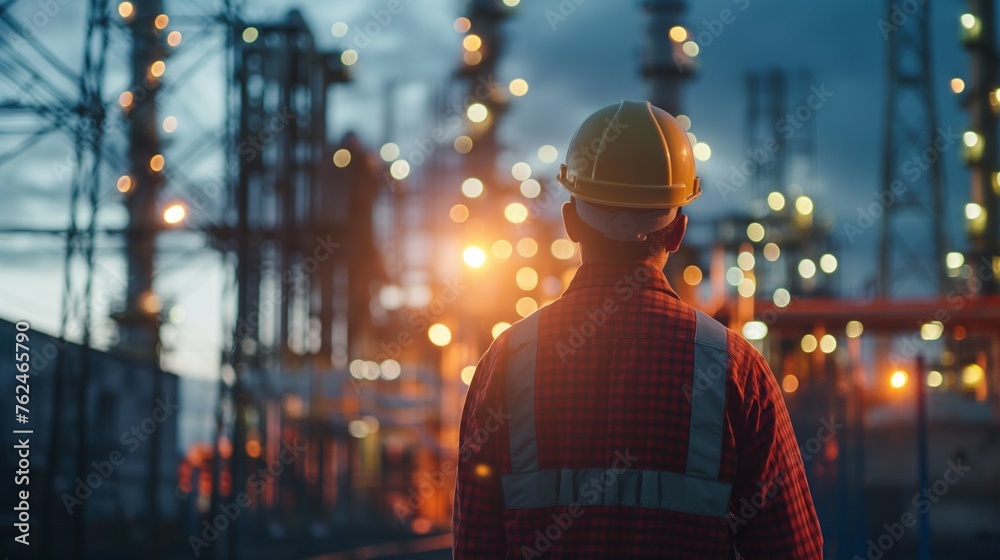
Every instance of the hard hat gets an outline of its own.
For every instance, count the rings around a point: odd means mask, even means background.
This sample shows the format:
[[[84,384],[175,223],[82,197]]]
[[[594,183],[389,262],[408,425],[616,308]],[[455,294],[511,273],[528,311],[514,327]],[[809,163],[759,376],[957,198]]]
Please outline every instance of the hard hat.
[[[673,116],[645,101],[624,101],[602,108],[587,118],[577,131],[570,143],[566,163],[561,165],[557,179],[576,199],[616,207],[643,209],[659,209],[679,207],[689,204],[701,194],[699,178],[695,176],[695,165],[691,146],[685,131]]]

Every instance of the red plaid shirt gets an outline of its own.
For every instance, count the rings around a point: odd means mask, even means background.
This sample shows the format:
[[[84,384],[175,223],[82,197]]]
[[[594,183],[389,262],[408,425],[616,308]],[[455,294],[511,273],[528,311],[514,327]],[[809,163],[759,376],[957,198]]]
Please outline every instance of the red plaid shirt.
[[[505,379],[509,330],[497,338],[478,364],[465,404],[460,433],[460,455],[453,524],[455,559],[506,559],[734,558],[734,547],[745,559],[822,559],[822,538],[792,427],[774,376],[762,356],[742,338],[729,330],[726,405],[719,480],[732,483],[729,518],[714,518],[660,509],[599,505],[578,505],[506,510],[499,476],[511,471]],[[628,468],[685,473],[691,405],[682,388],[691,386],[696,321],[694,309],[679,300],[660,270],[639,263],[584,263],[562,298],[540,310],[535,379],[535,419],[539,469]]]

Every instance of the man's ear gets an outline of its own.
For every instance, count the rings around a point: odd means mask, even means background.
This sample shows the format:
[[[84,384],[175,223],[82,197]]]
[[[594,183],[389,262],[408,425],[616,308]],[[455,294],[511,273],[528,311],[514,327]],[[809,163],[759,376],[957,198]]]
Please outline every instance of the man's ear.
[[[581,238],[581,232],[582,226],[580,218],[576,212],[575,205],[571,202],[565,202],[561,208],[564,225],[565,229],[570,240],[574,242],[580,242]]]
[[[687,215],[679,212],[679,215],[675,218],[675,222],[672,226],[665,247],[668,253],[672,253],[678,250],[685,234],[688,221]]]

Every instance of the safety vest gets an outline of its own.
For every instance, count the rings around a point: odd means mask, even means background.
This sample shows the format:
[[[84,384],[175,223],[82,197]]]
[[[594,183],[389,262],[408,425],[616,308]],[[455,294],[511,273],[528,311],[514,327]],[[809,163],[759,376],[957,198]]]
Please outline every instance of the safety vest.
[[[697,310],[694,363],[690,386],[691,418],[685,472],[633,469],[615,470],[615,484],[583,492],[586,482],[605,473],[607,468],[569,469],[565,468],[539,469],[535,417],[535,369],[540,311],[510,327],[507,373],[507,399],[509,411],[509,441],[512,472],[501,476],[506,509],[525,509],[578,504],[650,508],[721,518],[728,516],[731,484],[718,480],[721,460],[725,405],[726,366],[728,362],[727,331],[721,324]]]

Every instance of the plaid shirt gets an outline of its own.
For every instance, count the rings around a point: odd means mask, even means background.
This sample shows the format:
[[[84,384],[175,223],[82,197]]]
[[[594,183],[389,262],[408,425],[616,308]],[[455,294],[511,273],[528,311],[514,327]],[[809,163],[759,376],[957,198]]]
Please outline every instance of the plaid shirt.
[[[453,526],[455,559],[492,559],[733,558],[736,550],[746,559],[822,559],[822,538],[792,427],[777,383],[764,358],[741,337],[727,330],[729,358],[725,384],[726,404],[719,480],[732,484],[729,518],[713,518],[666,510],[634,507],[578,504],[526,509],[505,509],[500,476],[511,471],[505,379],[509,330],[497,338],[478,364],[465,404],[462,421]],[[694,356],[695,311],[677,298],[661,271],[640,263],[584,263],[562,298],[540,310],[535,379],[535,417],[539,469],[622,468],[685,472],[691,407],[683,386],[690,388]]]

